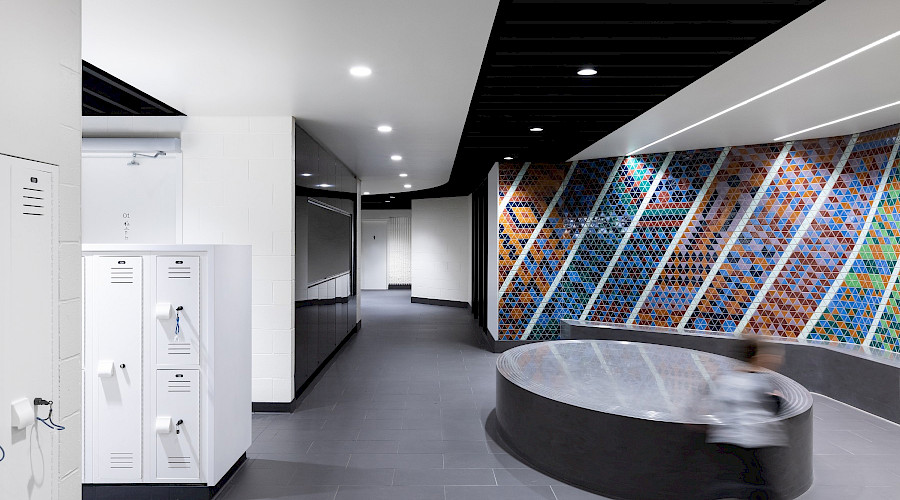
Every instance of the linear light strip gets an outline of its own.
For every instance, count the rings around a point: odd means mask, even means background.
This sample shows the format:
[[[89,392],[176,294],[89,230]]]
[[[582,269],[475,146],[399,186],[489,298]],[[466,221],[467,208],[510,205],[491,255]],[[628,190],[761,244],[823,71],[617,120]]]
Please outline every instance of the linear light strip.
[[[845,278],[850,272],[864,244],[872,225],[875,216],[878,212],[879,206],[887,183],[890,177],[896,157],[900,148],[900,135],[898,135],[881,178],[879,186],[862,229],[859,234],[852,250],[837,277],[832,283],[822,300],[798,337],[802,340],[807,338],[833,300],[844,283]]]
[[[668,167],[675,152],[669,152],[644,197],[628,228],[624,234],[618,246],[603,275],[597,284],[588,302],[579,319],[584,321],[590,312],[601,290],[607,281],[621,254],[629,242],[634,230],[639,222],[647,206],[651,200]]]
[[[690,225],[693,217],[696,213],[702,201],[706,195],[712,183],[719,171],[731,148],[730,146],[724,148],[713,168],[710,172],[685,218],[674,236],[670,244],[643,291],[637,303],[633,309],[625,324],[634,324],[641,308],[645,303],[663,270],[677,247],[680,240]]]
[[[529,322],[522,336],[522,340],[528,339],[532,330],[543,311],[551,299],[557,287],[564,277],[580,246],[584,237],[589,229],[598,210],[608,190],[616,176],[621,165],[624,161],[624,157],[619,157],[617,160],[597,198],[568,255],[563,265],[557,274]]]
[[[834,120],[818,125],[794,132],[774,139],[775,141],[779,141],[783,139],[821,128],[871,113],[875,112],[895,106],[900,105],[900,100],[892,103],[881,106]]]
[[[498,294],[498,301],[502,297],[514,278],[523,261],[524,261],[532,246],[546,222],[561,195],[564,191],[579,161],[574,161],[571,166],[561,185],[549,204],[542,217],[533,231],[526,244],[523,248],[501,287]]]
[[[749,306],[735,330],[737,332],[742,332],[765,299],[766,294],[771,290],[790,258],[806,234],[813,221],[830,195],[834,185],[839,178],[854,148],[859,135],[858,133],[852,136],[837,165],[795,234],[786,246],[784,251]]]
[[[777,158],[771,166],[764,181],[757,191],[750,204],[735,228],[706,277],[703,283],[697,291],[685,313],[679,322],[677,329],[682,332],[694,312],[735,244],[752,216],[769,186],[780,170],[783,163],[794,142],[786,142]]]
[[[629,156],[698,126],[734,110],[764,97],[844,61],[861,53],[900,36],[900,31],[897,31],[840,57],[804,73],[781,84],[734,105],[706,118],[628,153]]]

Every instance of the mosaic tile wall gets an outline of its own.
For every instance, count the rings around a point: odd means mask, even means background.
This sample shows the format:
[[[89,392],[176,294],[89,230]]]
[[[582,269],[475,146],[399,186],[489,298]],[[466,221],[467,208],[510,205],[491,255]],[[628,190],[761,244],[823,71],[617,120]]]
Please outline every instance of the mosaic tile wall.
[[[507,201],[499,217],[500,251],[499,339],[556,339],[561,318],[587,319],[609,323],[723,332],[739,329],[773,335],[850,342],[900,352],[900,288],[895,286],[900,267],[900,161],[897,157],[899,125],[855,135],[785,143],[643,155],[559,164],[501,164],[498,200]]]

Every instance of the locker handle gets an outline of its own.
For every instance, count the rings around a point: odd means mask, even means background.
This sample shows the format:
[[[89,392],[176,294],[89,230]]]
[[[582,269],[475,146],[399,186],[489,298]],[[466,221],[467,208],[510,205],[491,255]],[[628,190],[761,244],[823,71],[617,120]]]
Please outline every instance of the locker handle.
[[[98,377],[104,378],[108,378],[113,376],[114,372],[114,362],[111,360],[101,360],[98,364],[97,373]]]

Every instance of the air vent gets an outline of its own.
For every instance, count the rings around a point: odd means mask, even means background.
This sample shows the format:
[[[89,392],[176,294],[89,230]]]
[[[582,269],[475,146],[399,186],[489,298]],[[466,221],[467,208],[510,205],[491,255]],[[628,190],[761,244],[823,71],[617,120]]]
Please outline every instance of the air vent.
[[[35,187],[23,186],[21,190],[22,192],[22,214],[29,216],[42,216],[46,215],[46,206],[44,190]]]
[[[173,456],[168,458],[167,463],[169,469],[187,469],[191,468],[192,462],[192,458],[188,456]]]
[[[173,279],[187,279],[191,278],[191,268],[188,266],[170,266],[168,269],[168,278]]]
[[[112,469],[133,469],[135,465],[134,462],[134,454],[129,452],[110,452],[108,457],[109,463],[109,467]]]
[[[167,350],[168,354],[177,355],[183,354],[187,355],[191,354],[191,350],[192,348],[190,343],[168,343]]]
[[[130,284],[134,282],[134,268],[132,267],[119,265],[110,268],[110,283],[115,284]]]
[[[193,381],[189,378],[186,377],[184,373],[176,373],[167,378],[167,392],[172,393],[191,393]]]

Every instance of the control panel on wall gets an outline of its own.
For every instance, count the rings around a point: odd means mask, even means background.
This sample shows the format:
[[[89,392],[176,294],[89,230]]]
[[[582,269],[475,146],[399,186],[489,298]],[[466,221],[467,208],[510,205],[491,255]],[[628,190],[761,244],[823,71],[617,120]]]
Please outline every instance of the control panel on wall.
[[[86,299],[93,341],[95,366],[93,380],[96,415],[94,431],[95,447],[95,470],[101,480],[136,480],[141,478],[142,382],[142,320],[143,262],[141,257],[99,257],[94,260],[93,275]]]
[[[199,365],[200,299],[200,259],[196,256],[156,256],[156,361],[158,365]]]

